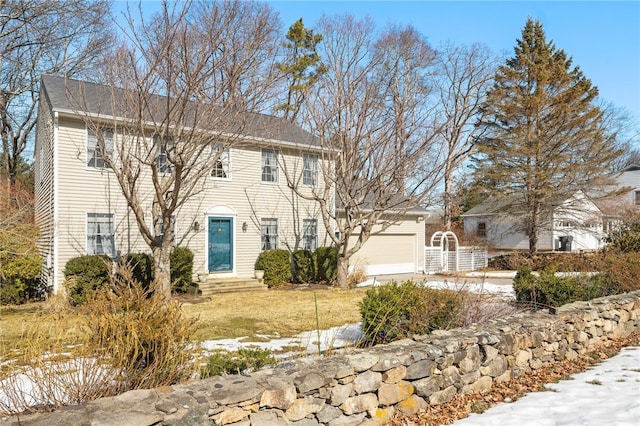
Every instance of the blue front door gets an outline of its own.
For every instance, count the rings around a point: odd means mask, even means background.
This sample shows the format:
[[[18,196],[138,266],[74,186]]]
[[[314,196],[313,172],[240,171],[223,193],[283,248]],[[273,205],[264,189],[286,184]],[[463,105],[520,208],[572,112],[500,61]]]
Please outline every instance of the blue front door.
[[[233,271],[233,251],[232,218],[209,217],[208,222],[208,267],[210,272]]]

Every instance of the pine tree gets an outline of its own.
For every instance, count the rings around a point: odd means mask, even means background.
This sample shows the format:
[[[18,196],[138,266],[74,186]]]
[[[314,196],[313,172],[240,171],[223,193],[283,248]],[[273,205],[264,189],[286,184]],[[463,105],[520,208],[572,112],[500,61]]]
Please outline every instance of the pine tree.
[[[557,50],[553,42],[548,42],[540,22],[529,19],[514,49],[515,55],[497,70],[494,84],[482,106],[483,118],[479,123],[488,133],[477,142],[476,170],[477,180],[494,182],[491,192],[507,206],[509,214],[517,217],[519,229],[528,235],[530,255],[536,254],[540,232],[549,226],[549,216],[553,208],[579,191],[590,196],[611,182],[608,172],[610,164],[621,154],[614,144],[615,135],[604,128],[603,112],[594,104],[599,92],[577,67],[572,67],[572,59],[562,50]]]
[[[301,17],[289,29],[286,35],[288,42],[283,43],[288,52],[289,63],[278,63],[277,68],[287,76],[288,82],[287,101],[275,109],[284,111],[284,118],[293,122],[295,120],[308,88],[310,88],[326,70],[316,50],[317,46],[322,40],[322,35],[313,33],[314,31],[305,27]]]

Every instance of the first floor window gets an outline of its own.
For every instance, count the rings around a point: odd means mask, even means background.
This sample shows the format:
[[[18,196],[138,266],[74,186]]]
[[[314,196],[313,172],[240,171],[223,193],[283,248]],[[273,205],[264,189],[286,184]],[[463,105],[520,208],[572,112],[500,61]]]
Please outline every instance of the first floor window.
[[[635,191],[634,196],[634,201],[636,206],[640,206],[640,191]]]
[[[112,158],[114,146],[114,133],[112,129],[98,129],[97,133],[91,130],[88,130],[87,146],[87,166],[94,168],[103,169],[109,167],[105,161],[105,157]]]
[[[275,218],[263,218],[261,221],[261,250],[272,250],[278,248],[278,220]]]
[[[106,255],[112,258],[116,258],[114,230],[115,232],[114,219],[114,215],[110,213],[87,213],[87,254],[92,255],[101,254]]]
[[[317,238],[318,234],[317,229],[317,219],[303,219],[303,249],[313,251],[317,248]]]
[[[479,237],[486,237],[486,223],[484,222],[479,222],[477,225],[476,235]]]
[[[277,155],[277,151],[270,149],[262,149],[262,166],[261,181],[263,182],[278,183],[278,172]]]

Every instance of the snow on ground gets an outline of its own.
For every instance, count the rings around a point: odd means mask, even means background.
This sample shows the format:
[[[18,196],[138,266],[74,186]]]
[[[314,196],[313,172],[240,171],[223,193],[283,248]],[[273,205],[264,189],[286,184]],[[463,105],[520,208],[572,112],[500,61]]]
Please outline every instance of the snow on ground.
[[[640,347],[626,347],[619,354],[585,371],[571,376],[571,380],[566,380],[545,386],[551,391],[530,393],[512,403],[502,403],[493,407],[481,414],[473,414],[452,424],[456,426],[472,425],[477,426],[509,425],[528,426],[571,426],[575,425],[590,426],[610,425],[614,426],[640,426]]]
[[[441,281],[423,281],[420,285],[431,288],[455,290],[456,291],[465,290],[473,293],[484,294],[492,294],[500,296],[507,299],[514,299],[515,295],[512,285],[496,284],[489,282],[469,282],[461,278],[460,279],[456,279]],[[374,278],[363,282],[357,285],[357,287],[361,287],[378,286],[384,284]]]

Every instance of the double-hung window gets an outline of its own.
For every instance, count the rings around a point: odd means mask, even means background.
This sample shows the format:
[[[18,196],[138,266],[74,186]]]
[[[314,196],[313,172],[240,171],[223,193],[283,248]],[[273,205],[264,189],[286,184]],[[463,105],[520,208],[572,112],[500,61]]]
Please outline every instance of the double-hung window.
[[[318,156],[313,154],[303,154],[303,185],[310,186],[316,186],[317,182],[318,174]]]
[[[317,219],[303,219],[303,249],[312,251],[316,250],[317,246],[318,233],[317,228]]]
[[[88,129],[87,148],[87,166],[92,168],[101,169],[109,168],[105,161],[105,157],[112,158],[114,147],[114,133],[112,129],[101,128],[96,131]]]
[[[486,223],[484,222],[478,222],[477,225],[476,232],[476,236],[478,237],[485,238],[487,235]]]
[[[231,179],[230,170],[230,156],[229,147],[225,148],[222,144],[218,143],[211,143],[211,156],[216,159],[211,172],[211,177],[218,179]]]
[[[261,218],[261,250],[272,250],[278,248],[278,222],[277,218]]]
[[[636,206],[640,206],[640,191],[635,191],[634,194],[634,202]]]
[[[278,181],[278,165],[277,161],[278,151],[271,149],[266,149],[262,148],[262,167],[261,180],[262,182],[277,183]]]
[[[116,258],[114,230],[115,232],[114,219],[113,213],[87,213],[87,255],[103,254],[112,258]]]
[[[170,156],[173,152],[174,141],[170,138],[163,139],[159,137],[155,137],[154,142],[156,149],[157,154],[156,159],[156,163],[157,169],[159,174],[171,174],[173,168],[172,164],[170,160]]]

